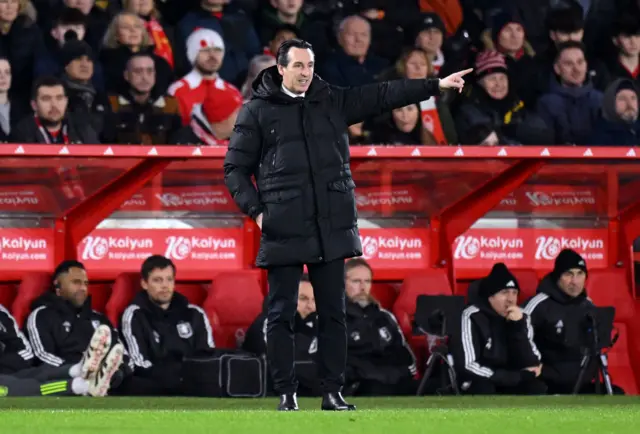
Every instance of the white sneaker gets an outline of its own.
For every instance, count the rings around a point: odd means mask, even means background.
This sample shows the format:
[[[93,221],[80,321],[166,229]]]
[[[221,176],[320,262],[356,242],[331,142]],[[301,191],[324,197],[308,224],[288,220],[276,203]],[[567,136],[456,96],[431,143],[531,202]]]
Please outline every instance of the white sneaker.
[[[110,386],[111,379],[119,368],[123,361],[124,355],[124,347],[120,342],[111,349],[100,365],[99,369],[95,373],[89,380],[89,395],[95,397],[101,397],[106,396]]]
[[[88,379],[92,374],[96,372],[111,346],[111,331],[109,327],[105,325],[100,325],[95,331],[86,350],[80,363],[81,365],[81,378]]]

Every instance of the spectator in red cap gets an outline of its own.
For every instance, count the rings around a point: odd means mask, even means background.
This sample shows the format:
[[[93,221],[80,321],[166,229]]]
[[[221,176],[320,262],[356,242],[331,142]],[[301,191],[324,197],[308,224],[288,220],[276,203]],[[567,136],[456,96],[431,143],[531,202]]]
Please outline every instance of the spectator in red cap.
[[[193,110],[189,126],[182,129],[177,133],[173,140],[173,144],[190,144],[210,146],[216,146],[225,145],[231,134],[239,111],[243,103],[242,95],[235,87],[229,84],[219,87],[210,87],[202,104],[196,105]]]
[[[188,59],[193,68],[189,73],[171,85],[168,91],[169,95],[173,96],[179,101],[183,125],[189,125],[193,108],[197,105],[203,103],[209,88],[213,87],[222,88],[230,85],[219,76],[225,54],[225,44],[220,34],[212,30],[202,28],[193,32],[187,40],[186,50]]]

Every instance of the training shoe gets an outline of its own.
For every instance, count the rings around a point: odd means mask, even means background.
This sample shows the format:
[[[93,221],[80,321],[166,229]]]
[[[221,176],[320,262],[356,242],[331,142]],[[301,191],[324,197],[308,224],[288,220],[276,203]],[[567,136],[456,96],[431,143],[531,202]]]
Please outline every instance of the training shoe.
[[[111,329],[105,325],[101,325],[96,328],[88,346],[83,355],[81,362],[81,377],[88,380],[91,375],[96,372],[108,351],[111,346]]]
[[[100,365],[99,369],[95,373],[89,380],[89,396],[98,397],[106,396],[109,389],[112,377],[118,370],[123,361],[124,353],[124,347],[120,342],[111,349]]]

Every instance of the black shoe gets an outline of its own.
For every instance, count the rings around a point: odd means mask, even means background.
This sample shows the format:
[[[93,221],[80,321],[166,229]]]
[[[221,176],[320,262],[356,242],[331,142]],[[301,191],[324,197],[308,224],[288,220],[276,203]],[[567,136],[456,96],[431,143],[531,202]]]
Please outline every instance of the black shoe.
[[[291,394],[284,394],[280,396],[280,402],[277,409],[279,411],[297,411],[298,407],[296,395],[295,393]]]
[[[345,401],[340,392],[336,393],[327,393],[323,394],[321,409],[327,411],[352,411],[356,410],[355,405],[349,404]]]

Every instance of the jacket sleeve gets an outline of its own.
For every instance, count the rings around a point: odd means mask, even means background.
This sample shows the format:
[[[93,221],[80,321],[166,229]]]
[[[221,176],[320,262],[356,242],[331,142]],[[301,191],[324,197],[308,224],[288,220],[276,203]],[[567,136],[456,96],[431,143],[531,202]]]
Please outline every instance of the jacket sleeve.
[[[55,325],[51,319],[50,310],[45,306],[40,306],[33,311],[27,318],[27,325],[26,329],[33,352],[37,359],[46,364],[57,367],[64,364],[65,360],[56,355],[57,342],[54,330]]]
[[[259,124],[257,120],[246,104],[239,113],[228,147],[224,163],[225,183],[232,197],[242,212],[254,219],[262,212],[262,206],[259,199],[257,190],[252,181],[252,176],[258,169],[261,159],[262,141]]]
[[[204,310],[198,306],[191,304],[188,307],[194,311],[194,319],[192,324],[194,335],[195,355],[204,355],[212,352],[215,347],[212,328],[209,320]]]
[[[243,345],[243,349],[258,355],[266,354],[266,336],[267,320],[266,316],[261,314],[256,319],[251,325],[247,331]]]
[[[461,334],[463,354],[463,368],[466,373],[473,377],[480,377],[490,381],[500,386],[514,386],[518,384],[523,377],[522,372],[502,369],[491,369],[490,367],[481,365],[478,361],[477,354],[481,353],[483,345],[478,335],[477,327],[471,317],[474,311],[467,308],[462,314]]]
[[[20,330],[14,318],[4,306],[0,305],[0,339],[0,343],[3,349],[0,353],[0,371],[16,372],[29,367],[33,361],[34,355],[30,344],[25,336]]]
[[[344,88],[332,86],[332,91],[336,96],[338,106],[344,115],[347,125],[358,123],[369,117],[379,115],[400,107],[423,101],[440,94],[439,85],[439,79],[404,79],[383,82],[356,87]]]
[[[534,332],[529,315],[523,313],[523,318],[519,321],[514,322],[510,321],[507,322],[508,328],[508,337],[510,345],[510,356],[515,366],[523,368],[538,366],[541,361],[541,356],[534,341]]]
[[[151,369],[153,365],[151,360],[152,354],[150,344],[151,334],[143,325],[137,312],[140,309],[138,305],[132,304],[127,307],[123,314],[121,322],[121,330],[130,357],[137,372]]]
[[[392,337],[392,340],[395,354],[397,355],[397,359],[399,363],[406,363],[409,373],[413,376],[417,375],[418,371],[417,370],[416,359],[414,354],[405,338],[405,337],[395,317],[391,312],[381,309],[381,312],[386,315]]]

